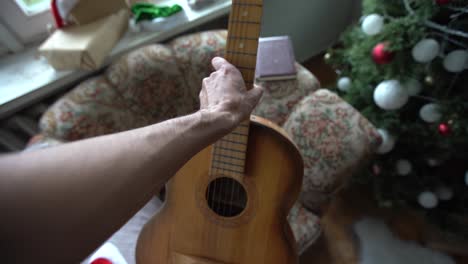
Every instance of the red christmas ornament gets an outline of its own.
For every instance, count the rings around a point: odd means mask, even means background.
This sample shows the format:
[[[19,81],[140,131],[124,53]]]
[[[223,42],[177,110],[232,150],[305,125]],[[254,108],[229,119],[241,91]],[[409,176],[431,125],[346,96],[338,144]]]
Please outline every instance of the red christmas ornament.
[[[104,258],[98,258],[94,260],[89,264],[113,264],[112,261],[108,260],[110,259]]]
[[[393,59],[394,55],[394,53],[386,50],[386,48],[388,44],[386,43],[379,43],[373,48],[372,53],[372,57],[375,63],[381,65],[390,63]]]
[[[438,129],[439,133],[444,136],[447,136],[451,134],[451,129],[449,125],[450,124],[445,123],[441,123],[440,125],[439,123]]]
[[[439,5],[443,5],[448,4],[452,1],[450,0],[436,0],[436,3]]]

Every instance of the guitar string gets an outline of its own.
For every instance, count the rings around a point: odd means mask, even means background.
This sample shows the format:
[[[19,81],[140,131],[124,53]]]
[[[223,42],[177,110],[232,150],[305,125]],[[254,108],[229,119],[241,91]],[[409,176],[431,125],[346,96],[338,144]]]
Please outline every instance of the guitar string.
[[[241,199],[241,190],[242,186],[243,185],[239,186],[241,184],[235,184],[237,185],[233,185],[233,189],[235,189],[235,194],[237,195],[231,197],[231,204],[233,204],[235,200],[236,201],[240,201]],[[245,37],[247,33],[246,29],[244,28],[246,24],[241,23],[239,28],[240,30],[240,34],[236,34],[237,36],[241,36]],[[244,172],[245,174],[245,164],[246,152],[245,150],[243,159],[244,159],[243,166]],[[242,16],[241,15],[242,11],[241,12],[241,7],[240,5],[236,8],[238,8],[238,13],[237,11],[238,16]],[[248,6],[244,6],[246,12],[250,12],[250,10]],[[235,19],[238,21],[242,20],[239,17]],[[245,49],[247,43],[244,43],[243,46]],[[239,180],[243,180],[243,175],[242,175]],[[243,76],[245,82],[245,79],[249,76]],[[241,44],[244,40],[240,40]],[[240,24],[236,25],[239,26],[239,25]],[[232,211],[232,206],[231,209]]]
[[[237,0],[233,0],[234,5],[231,6],[233,7],[231,11],[232,13],[229,20],[230,30],[228,33],[228,35],[234,34],[237,35],[236,31],[237,27],[233,24],[232,25],[232,21],[237,19],[236,14],[237,16],[238,12],[236,12],[236,7],[235,3],[239,1]],[[228,38],[227,43],[228,44],[226,48],[227,51],[232,50],[233,46],[235,47],[235,42],[231,41],[232,40]],[[228,143],[226,142],[221,141],[221,143],[218,142],[221,147],[226,147],[226,150],[229,156],[233,155],[232,150],[230,154],[229,151],[228,153],[229,149],[226,145]],[[225,56],[232,60],[233,58],[228,54]],[[221,185],[221,189],[224,189],[224,182],[221,182],[222,186]],[[218,248],[218,240],[216,240],[216,248]],[[220,196],[221,200],[225,198]],[[230,62],[235,64],[233,61]],[[218,210],[215,211],[219,212]]]
[[[219,206],[222,206],[225,194],[221,192],[226,189],[226,184],[222,180],[220,184],[215,180],[219,177],[224,175],[224,173],[220,173],[219,169],[213,167],[213,161],[212,164],[212,177],[214,181],[212,191],[212,205],[215,212],[220,212]],[[241,196],[240,192],[243,185],[238,184],[234,184],[234,181],[230,181],[231,183],[231,188],[236,190],[236,194],[234,197],[231,192],[229,215],[233,213],[232,209],[235,199],[240,200]],[[231,24],[231,29],[228,35],[242,36],[247,33],[247,31],[244,24],[237,25]],[[219,147],[226,147],[229,151],[230,147],[227,146],[227,142],[220,142],[215,143],[213,152],[215,156],[221,152],[221,148],[220,150]],[[237,4],[233,5],[234,14],[235,15],[231,16],[230,22],[235,18],[238,22],[241,14],[240,9],[242,8]],[[238,44],[236,39],[228,39],[227,50],[230,50]],[[226,54],[232,60],[234,60],[230,62],[236,65],[235,58],[230,56]],[[245,155],[244,157],[243,164],[245,170]],[[224,215],[224,207],[220,209],[222,210],[222,215]],[[216,238],[214,242],[218,245],[217,239]],[[239,1],[233,0],[234,4]],[[220,199],[220,201],[216,201],[216,198]],[[242,33],[236,32],[240,30]],[[240,41],[244,41],[242,38]],[[249,75],[244,77],[250,77]],[[230,153],[230,157],[233,153]],[[211,191],[211,187],[209,191]],[[249,74],[250,72],[246,73]]]
[[[226,205],[225,204],[225,198],[226,182],[224,178],[224,177],[229,176],[224,174],[227,172],[224,168],[225,165],[222,164],[216,165],[223,168],[220,170],[222,171],[222,175],[223,179],[221,180],[221,184],[220,193],[218,197],[219,198],[219,202],[220,208],[218,211],[221,215],[221,216],[225,216]],[[221,145],[224,149],[229,149],[230,151],[231,147],[230,144],[223,140],[228,136],[226,136],[222,138]]]
[[[233,12],[235,13],[233,14],[234,20],[239,21],[240,19],[240,13],[241,13],[240,9],[240,5],[234,5]],[[229,201],[229,215],[232,216],[233,208],[234,197],[231,195],[230,199],[228,199]],[[236,185],[234,180],[232,180],[231,183],[231,190],[232,188],[231,194],[235,193],[234,192],[234,187],[238,185]],[[233,51],[235,50],[236,45],[231,45],[230,50]],[[233,61],[231,62],[235,65],[238,64],[238,61]],[[231,59],[234,60],[235,56],[230,55]],[[239,36],[239,32],[238,32],[234,34],[237,36]],[[237,25],[234,25],[233,28],[237,29]],[[233,156],[235,155],[230,155]]]
[[[234,16],[239,14],[238,5],[233,5],[233,10],[232,8],[233,13],[233,17]],[[233,197],[231,196],[229,200],[229,215],[233,214],[232,213],[232,207]],[[227,56],[232,60],[231,63],[233,63],[235,66],[236,64],[233,58],[236,56],[232,56],[232,52],[231,55]],[[228,50],[229,51],[234,51],[234,47],[236,47],[236,45],[233,45],[231,44]],[[231,183],[233,188],[234,184],[234,183]],[[235,20],[238,20],[238,17],[236,17]],[[233,25],[232,26],[233,28],[237,28]],[[239,36],[237,33],[234,35]],[[230,39],[229,42],[231,42]]]
[[[224,216],[225,206],[223,206],[224,203],[223,190],[225,190],[225,181],[221,180],[220,181],[219,187],[215,185],[215,193],[214,197],[217,198],[217,203],[214,204],[214,210],[217,214],[221,214],[221,216]],[[226,141],[221,140],[216,143],[219,147],[221,147],[227,151],[229,151],[229,146]],[[233,18],[237,13],[235,9],[236,5],[233,5],[233,11],[232,9],[233,14],[230,18],[230,22],[232,22]],[[215,177],[223,176],[227,176],[223,174],[225,174],[225,170],[221,169],[216,169],[220,174],[221,175]],[[232,46],[231,40],[230,42],[228,38],[228,42],[227,51],[231,50]],[[235,29],[235,25],[234,27],[233,24],[229,24],[231,25],[231,31]],[[229,59],[233,59],[227,53],[225,57],[229,57]],[[233,63],[232,60],[231,63]]]
[[[219,154],[223,152],[222,147],[224,147],[221,140],[214,143],[213,148],[214,148],[213,153],[212,160],[211,164],[213,173],[212,177],[213,185],[213,190],[211,202],[211,207],[215,214],[219,215],[219,208],[220,204],[219,200],[220,200],[219,194],[222,188],[222,182],[218,185],[218,180],[223,176],[223,172],[215,166],[214,158]],[[212,232],[210,227],[209,233],[212,233],[212,237],[211,241],[215,244],[215,248],[217,249],[219,244],[217,238],[215,227]],[[226,50],[229,50],[230,42],[228,38]],[[232,18],[230,15],[229,22],[231,22]],[[231,34],[228,29],[228,37],[230,33]],[[232,5],[233,7],[236,5]],[[232,1],[235,2],[235,0]]]
[[[216,195],[218,191],[217,184],[217,178],[219,174],[219,170],[215,168],[214,163],[215,163],[214,158],[222,151],[219,148],[219,141],[213,144],[213,148],[212,153],[210,174],[209,178],[208,193],[208,197],[210,200],[208,201],[210,209],[216,214],[218,214],[217,210]],[[209,227],[207,231],[208,241],[208,245],[213,242],[217,249],[218,243],[216,237],[216,233],[210,229],[213,229]],[[228,37],[226,49],[229,50],[230,41]],[[231,34],[228,29],[228,36]],[[231,21],[231,17],[230,15],[229,21]]]
[[[241,188],[240,184],[234,184],[233,182],[232,189],[232,194],[230,204],[230,213],[232,216],[232,212],[234,205],[234,203],[240,200],[240,194]],[[235,26],[241,31],[236,34],[236,36],[245,36],[246,34],[244,27],[244,24],[240,24],[239,28],[239,24]],[[242,9],[241,5],[237,5],[237,12],[238,18],[237,16],[236,21],[241,21],[241,14],[246,11],[242,10]],[[243,172],[245,172],[245,158],[247,149],[246,148],[244,152],[243,163]],[[244,175],[239,176],[239,181],[241,181],[242,180]],[[238,58],[237,64],[240,64],[240,55]],[[249,12],[250,11],[246,5],[245,7],[247,12]],[[240,43],[236,43],[238,44],[242,43],[244,40],[240,39]],[[248,76],[243,76],[244,80]],[[244,42],[244,47],[246,46]],[[237,47],[238,45],[234,46]]]

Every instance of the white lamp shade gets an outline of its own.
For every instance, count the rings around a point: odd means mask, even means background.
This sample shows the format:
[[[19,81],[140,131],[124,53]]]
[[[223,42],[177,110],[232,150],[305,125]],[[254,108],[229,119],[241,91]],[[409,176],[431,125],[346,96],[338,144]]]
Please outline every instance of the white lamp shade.
[[[296,0],[292,1],[276,0],[264,0],[263,22],[261,36],[263,37],[283,35],[289,35],[293,42],[297,61],[303,61],[325,50],[338,40],[341,33],[360,17],[361,13],[361,0]]]

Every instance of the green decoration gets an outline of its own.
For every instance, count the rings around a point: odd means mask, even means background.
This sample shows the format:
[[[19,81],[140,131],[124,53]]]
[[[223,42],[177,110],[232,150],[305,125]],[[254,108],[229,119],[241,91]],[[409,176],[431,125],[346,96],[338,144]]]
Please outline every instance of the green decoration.
[[[132,13],[134,14],[135,20],[137,23],[143,20],[151,20],[162,17],[162,18],[171,16],[183,10],[181,6],[176,4],[172,6],[157,6],[153,4],[149,3],[135,3],[131,8]]]

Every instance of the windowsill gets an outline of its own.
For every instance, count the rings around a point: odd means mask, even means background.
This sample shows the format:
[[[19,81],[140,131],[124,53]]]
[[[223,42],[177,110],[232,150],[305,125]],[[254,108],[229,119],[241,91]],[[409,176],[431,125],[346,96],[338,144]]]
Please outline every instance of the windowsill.
[[[0,118],[3,118],[25,107],[42,99],[48,95],[62,89],[68,85],[96,72],[97,71],[56,71],[42,58],[37,58],[36,53],[37,47],[33,47],[20,53],[4,57],[0,59]],[[175,25],[171,28],[167,30],[159,32],[151,32],[127,33],[114,48],[108,57],[103,67],[107,65],[118,58],[123,54],[138,47],[152,43],[162,42],[183,32],[207,22],[213,20],[229,13],[231,5],[231,0],[221,0],[199,11],[191,9],[187,4],[187,0],[166,0],[161,4],[172,4],[176,3],[181,5],[185,11],[188,20]]]

